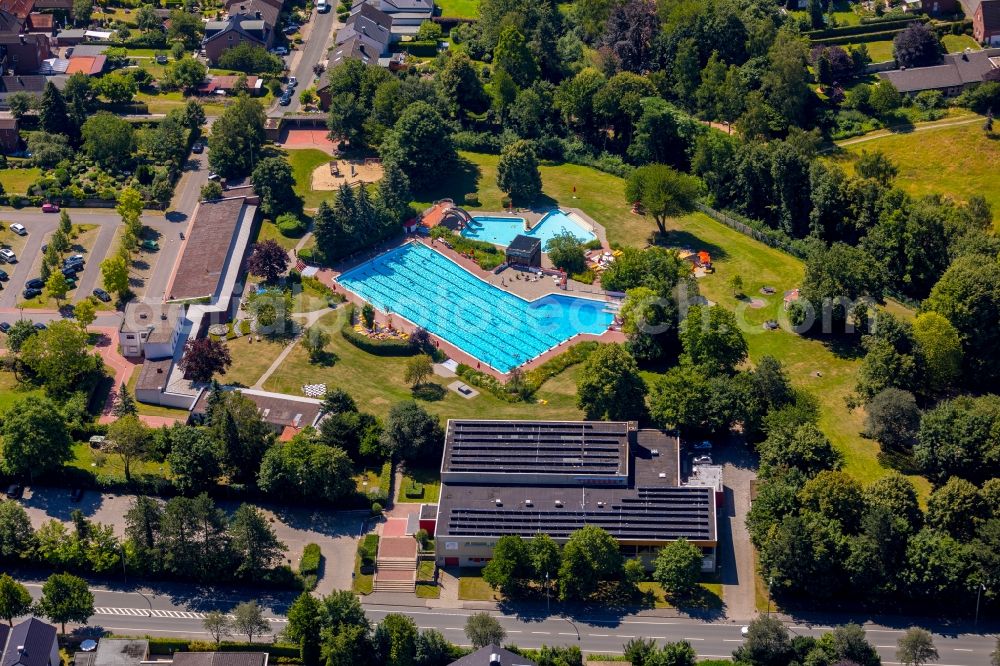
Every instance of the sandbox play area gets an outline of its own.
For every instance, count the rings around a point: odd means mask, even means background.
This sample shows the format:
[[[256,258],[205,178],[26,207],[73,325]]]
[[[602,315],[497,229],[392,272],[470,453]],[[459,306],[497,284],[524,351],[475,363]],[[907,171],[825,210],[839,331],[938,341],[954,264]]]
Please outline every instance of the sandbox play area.
[[[332,191],[337,189],[344,183],[352,185],[378,182],[383,176],[383,169],[380,158],[370,158],[362,160],[356,160],[334,159],[316,168],[312,174],[312,190],[317,191]]]

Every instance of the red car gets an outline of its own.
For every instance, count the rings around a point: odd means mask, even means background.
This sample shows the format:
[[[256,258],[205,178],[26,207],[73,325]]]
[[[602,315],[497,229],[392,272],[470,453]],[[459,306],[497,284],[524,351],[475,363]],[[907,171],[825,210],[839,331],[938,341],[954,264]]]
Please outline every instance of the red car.
[[[42,212],[47,213],[55,213],[60,211],[59,205],[52,203],[47,203],[49,202],[43,204],[41,208]]]

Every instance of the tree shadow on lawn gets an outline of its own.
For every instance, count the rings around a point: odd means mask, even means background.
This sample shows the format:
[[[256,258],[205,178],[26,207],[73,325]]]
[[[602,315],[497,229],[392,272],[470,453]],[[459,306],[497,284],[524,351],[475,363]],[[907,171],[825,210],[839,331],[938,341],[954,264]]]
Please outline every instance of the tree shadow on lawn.
[[[465,194],[477,193],[479,189],[479,183],[482,175],[479,167],[467,159],[460,158],[452,172],[444,176],[436,186],[419,191],[415,193],[415,200],[430,202],[445,198],[450,198],[460,205],[464,203]]]
[[[728,253],[721,245],[706,241],[692,232],[680,230],[668,230],[665,238],[654,228],[650,235],[653,244],[668,247],[688,248],[693,251],[707,251],[712,257],[713,261],[729,257]]]
[[[422,400],[430,402],[434,402],[442,400],[446,394],[446,388],[443,386],[434,382],[426,382],[411,388],[411,394],[414,399]]]
[[[880,450],[877,455],[877,459],[880,464],[895,470],[905,475],[919,475],[924,473],[914,459],[912,451],[906,451],[882,447],[880,445]]]

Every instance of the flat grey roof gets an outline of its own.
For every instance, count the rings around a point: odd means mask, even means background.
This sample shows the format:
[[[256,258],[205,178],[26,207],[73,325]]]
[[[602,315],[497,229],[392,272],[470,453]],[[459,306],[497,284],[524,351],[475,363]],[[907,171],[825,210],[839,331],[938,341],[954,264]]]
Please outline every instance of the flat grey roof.
[[[492,473],[602,475],[619,475],[627,473],[626,456],[630,425],[626,422],[488,421],[450,420],[447,429],[442,472],[474,472],[487,468]]]

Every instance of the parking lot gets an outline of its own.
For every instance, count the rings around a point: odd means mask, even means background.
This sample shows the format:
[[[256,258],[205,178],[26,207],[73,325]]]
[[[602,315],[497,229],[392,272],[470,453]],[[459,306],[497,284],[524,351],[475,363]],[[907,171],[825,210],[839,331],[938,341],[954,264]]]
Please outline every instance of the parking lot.
[[[350,589],[357,541],[366,512],[339,512],[261,505],[278,537],[287,547],[285,563],[296,569],[306,543],[318,543],[325,558],[317,591],[325,594],[337,589]],[[28,487],[19,501],[25,508],[35,528],[52,518],[69,523],[73,510],[80,509],[88,519],[112,526],[119,537],[124,533],[125,515],[131,507],[134,496],[86,491],[78,502],[72,502],[70,488]],[[235,502],[219,502],[220,507],[231,513],[240,505]]]

